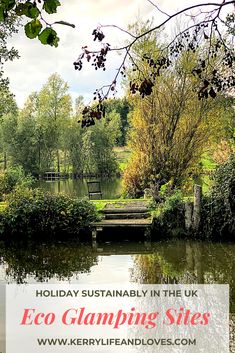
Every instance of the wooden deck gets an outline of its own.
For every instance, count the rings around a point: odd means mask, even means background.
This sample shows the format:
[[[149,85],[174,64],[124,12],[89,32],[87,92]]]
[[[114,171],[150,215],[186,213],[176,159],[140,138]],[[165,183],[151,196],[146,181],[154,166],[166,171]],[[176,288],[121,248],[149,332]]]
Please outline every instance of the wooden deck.
[[[99,222],[93,223],[92,226],[97,227],[150,227],[148,226],[152,225],[152,221],[151,217],[146,219],[106,219]]]
[[[151,227],[153,221],[149,211],[148,203],[140,201],[126,203],[124,202],[118,202],[113,205],[107,204],[102,213],[103,219],[99,222],[94,222],[92,225],[92,237],[93,241],[97,241],[97,233],[102,231],[108,228],[133,228],[144,228],[143,236],[144,240],[150,234],[149,230]]]

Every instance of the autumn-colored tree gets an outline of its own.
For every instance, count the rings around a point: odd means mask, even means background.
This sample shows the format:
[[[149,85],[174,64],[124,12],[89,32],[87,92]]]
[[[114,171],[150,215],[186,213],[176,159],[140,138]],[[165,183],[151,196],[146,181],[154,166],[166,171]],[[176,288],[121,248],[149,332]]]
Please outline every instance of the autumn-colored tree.
[[[223,110],[219,100],[215,100],[211,97],[206,100],[198,100],[197,90],[200,83],[197,78],[191,72],[197,60],[197,53],[184,52],[175,62],[174,69],[167,71],[157,78],[157,83],[152,89],[152,94],[143,98],[135,98],[134,103],[135,108],[131,116],[132,131],[130,135],[130,145],[133,152],[132,158],[124,176],[124,183],[127,193],[134,197],[143,194],[143,189],[151,187],[154,191],[156,197],[161,186],[167,183],[173,187],[180,186],[184,180],[188,177],[199,160],[204,149],[209,145],[211,137],[218,132],[222,121]],[[138,67],[143,71],[149,69],[140,62]],[[151,51],[157,53],[157,48]],[[209,94],[213,95],[213,91]]]
[[[213,154],[213,158],[216,163],[221,164],[222,164],[229,160],[229,159],[232,154],[235,155],[235,148],[234,144],[227,142],[229,141],[222,140],[217,147]]]

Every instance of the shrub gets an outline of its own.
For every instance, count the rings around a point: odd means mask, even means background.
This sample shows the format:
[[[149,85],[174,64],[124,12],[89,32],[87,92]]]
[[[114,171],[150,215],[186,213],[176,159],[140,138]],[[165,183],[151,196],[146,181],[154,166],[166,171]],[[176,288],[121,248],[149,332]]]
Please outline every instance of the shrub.
[[[213,186],[210,195],[203,199],[202,216],[202,225],[201,229],[204,234],[208,237],[218,237],[234,235],[235,233],[235,157],[233,154],[228,161],[218,167],[215,172],[213,176],[214,185]]]
[[[160,205],[159,211],[159,215],[154,218],[154,234],[155,232],[158,238],[160,233],[161,236],[178,236],[184,234],[184,206],[182,194],[179,190],[175,190],[175,192],[170,196],[166,198],[165,202]]]
[[[34,178],[30,175],[26,175],[22,167],[20,166],[16,166],[18,167],[13,167],[9,168],[5,171],[0,173],[0,196],[1,200],[4,199],[5,195],[9,194],[11,192],[16,188],[27,188],[32,186],[34,182]]]
[[[23,239],[40,238],[40,239],[57,238],[65,235],[68,236],[74,236],[79,234],[80,230],[90,225],[91,222],[97,219],[96,211],[93,205],[87,201],[72,199],[64,195],[53,195],[38,189],[31,190],[25,189],[24,191],[20,190],[15,190],[8,198],[8,205],[2,215],[2,233],[8,237]]]

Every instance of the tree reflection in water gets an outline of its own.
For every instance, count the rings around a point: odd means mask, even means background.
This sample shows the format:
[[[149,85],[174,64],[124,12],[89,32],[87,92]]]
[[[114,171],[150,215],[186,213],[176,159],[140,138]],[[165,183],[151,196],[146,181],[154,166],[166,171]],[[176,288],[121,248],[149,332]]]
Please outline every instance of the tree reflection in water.
[[[129,278],[129,282],[136,282],[146,284],[172,284],[176,283],[191,284],[200,284],[225,283],[230,285],[230,311],[235,313],[235,244],[177,240],[169,240],[150,244],[146,246],[142,243],[134,243],[130,242],[98,244],[98,248],[93,248],[91,244],[82,244],[75,242],[48,244],[15,245],[7,246],[1,243],[0,250],[0,272],[4,277],[1,282],[18,283],[58,281],[67,281],[74,278],[79,280],[79,275],[84,274],[82,283],[88,282],[87,276],[92,273],[97,283],[105,278],[111,285],[113,280],[112,271],[119,270],[120,278]],[[122,255],[126,255],[127,263],[120,263],[123,259]],[[105,257],[106,262],[99,261]],[[109,276],[104,275],[109,272]]]
[[[9,283],[27,283],[30,279],[39,282],[46,282],[50,279],[61,280],[69,280],[71,277],[80,273],[84,273],[89,272],[91,267],[97,264],[97,254],[93,250],[91,246],[84,246],[79,244],[67,243],[59,243],[55,244],[32,244],[21,246],[17,245],[7,246],[2,245],[0,249],[0,258],[1,264],[5,270],[6,280]]]
[[[179,283],[186,284],[230,284],[230,311],[235,313],[235,244],[190,241],[186,241],[174,240],[176,241],[162,242],[153,244],[151,254],[140,255],[136,255],[134,260],[135,264],[132,273],[132,281],[145,284],[175,284]]]

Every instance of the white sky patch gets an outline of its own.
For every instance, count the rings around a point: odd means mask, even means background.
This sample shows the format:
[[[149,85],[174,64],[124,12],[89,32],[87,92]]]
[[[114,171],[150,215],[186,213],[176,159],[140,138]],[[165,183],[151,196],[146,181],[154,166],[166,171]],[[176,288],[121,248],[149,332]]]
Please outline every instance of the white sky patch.
[[[108,62],[106,71],[95,71],[91,65],[86,64],[82,71],[77,72],[74,70],[73,63],[81,52],[81,47],[87,45],[92,48],[97,44],[93,42],[92,31],[100,24],[114,24],[126,29],[128,25],[134,22],[138,17],[144,20],[154,17],[154,21],[157,25],[167,17],[160,13],[152,6],[148,0],[79,0],[61,0],[61,5],[58,9],[58,13],[47,17],[48,22],[62,20],[67,21],[76,25],[75,29],[65,26],[59,25],[55,25],[55,29],[57,30],[60,40],[58,48],[42,45],[37,39],[31,40],[26,37],[23,29],[9,41],[9,46],[13,46],[19,50],[20,58],[6,64],[5,69],[5,73],[10,79],[10,87],[16,98],[19,107],[22,107],[26,98],[31,92],[40,90],[52,73],[57,72],[70,85],[70,92],[74,98],[82,94],[87,102],[92,99],[92,94],[95,89],[112,82],[116,71],[121,60],[120,56],[112,56]],[[160,8],[170,14],[179,9],[198,3],[198,0],[153,0]],[[122,44],[127,37],[122,32],[117,29],[106,28],[105,31],[106,36],[105,40],[113,46]],[[206,3],[206,0],[201,0],[200,3]]]

